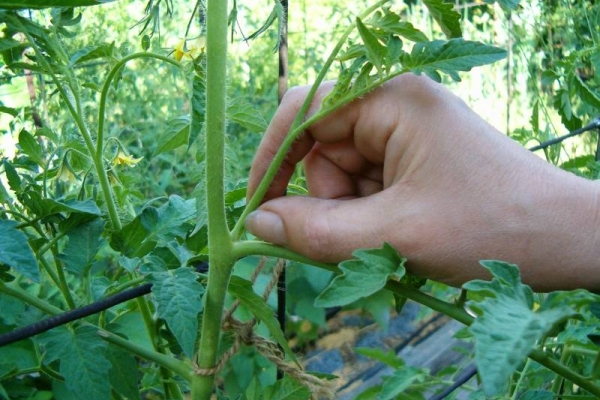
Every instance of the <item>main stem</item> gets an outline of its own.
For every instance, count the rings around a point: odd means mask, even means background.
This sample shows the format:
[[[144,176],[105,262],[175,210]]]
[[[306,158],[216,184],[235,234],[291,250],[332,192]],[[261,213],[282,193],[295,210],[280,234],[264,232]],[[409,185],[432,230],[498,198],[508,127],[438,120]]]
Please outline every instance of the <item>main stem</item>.
[[[207,0],[207,24],[206,117],[206,184],[208,223],[208,242],[210,267],[205,302],[197,364],[200,370],[215,367],[220,340],[222,314],[228,282],[235,259],[232,253],[232,242],[227,224],[224,202],[224,148],[226,113],[226,80],[228,9],[226,0]],[[214,390],[215,374],[206,375],[198,373],[191,380],[191,394],[193,400],[209,400]]]

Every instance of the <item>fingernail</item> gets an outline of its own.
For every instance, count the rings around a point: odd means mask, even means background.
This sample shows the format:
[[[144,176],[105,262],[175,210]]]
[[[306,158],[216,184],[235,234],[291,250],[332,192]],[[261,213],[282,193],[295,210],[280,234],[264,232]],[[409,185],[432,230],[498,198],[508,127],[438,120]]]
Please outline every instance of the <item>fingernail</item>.
[[[282,219],[275,213],[267,211],[258,210],[249,214],[245,222],[246,229],[254,235],[266,241],[281,245],[285,245],[287,243],[287,239]]]

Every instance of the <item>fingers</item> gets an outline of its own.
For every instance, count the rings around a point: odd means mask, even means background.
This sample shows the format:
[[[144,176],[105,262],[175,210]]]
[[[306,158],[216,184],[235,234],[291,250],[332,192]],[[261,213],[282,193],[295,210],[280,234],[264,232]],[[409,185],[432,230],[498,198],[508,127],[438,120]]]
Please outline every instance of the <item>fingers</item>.
[[[260,144],[252,164],[248,184],[248,196],[252,195],[288,133],[291,126],[311,87],[306,86],[292,88],[285,95],[280,106],[277,110]],[[304,134],[294,144],[287,155],[268,192],[265,199],[281,196],[285,191],[289,179],[293,173],[295,165],[310,151],[314,142],[310,136]],[[322,100],[334,85],[331,81],[322,85],[317,91],[307,114],[312,115],[317,111]]]
[[[374,165],[382,165],[385,158],[387,142],[391,136],[401,125],[410,133],[410,127],[418,127],[428,118],[432,117],[432,107],[447,95],[442,86],[427,78],[404,74],[387,83],[365,96],[332,113],[308,128],[305,135],[301,136],[294,144],[277,174],[265,199],[282,196],[296,164],[304,158],[314,147],[315,143],[330,144],[348,141],[363,159]],[[284,98],[265,134],[257,152],[251,168],[248,190],[249,196],[254,192],[277,151],[283,142],[296,115],[308,93],[309,87],[292,88]],[[307,119],[317,112],[323,99],[332,88],[334,83],[328,82],[319,88],[307,114]],[[411,133],[403,134],[403,141],[407,141]],[[342,169],[351,174],[350,169],[338,164]],[[397,143],[400,149],[404,148],[403,143]]]
[[[287,247],[312,259],[325,262],[337,262],[350,258],[352,251],[358,248],[380,247],[381,231],[385,229],[390,218],[381,195],[373,195],[366,199],[362,198],[347,200],[334,200],[305,197],[285,197],[272,200],[264,204],[246,219],[246,228],[253,234],[267,241]]]

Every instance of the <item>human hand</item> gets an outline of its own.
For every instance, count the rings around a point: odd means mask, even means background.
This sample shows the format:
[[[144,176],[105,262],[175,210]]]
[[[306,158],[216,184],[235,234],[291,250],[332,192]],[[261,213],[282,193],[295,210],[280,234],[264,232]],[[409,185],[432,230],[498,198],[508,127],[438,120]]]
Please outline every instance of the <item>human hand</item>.
[[[598,186],[547,164],[493,128],[444,87],[427,78],[404,74],[386,83],[380,88],[317,122],[294,144],[266,196],[266,202],[246,220],[247,229],[260,238],[292,249],[315,260],[336,262],[349,258],[354,249],[380,247],[387,240],[409,260],[408,268],[418,275],[456,285],[471,279],[485,277],[485,271],[478,264],[479,259],[498,259],[519,264],[524,280],[543,290],[556,287],[590,285],[589,279],[565,279],[563,272],[547,277],[548,262],[568,270],[586,268],[595,252],[587,246],[576,245],[584,253],[579,258],[567,252],[565,236],[582,229],[596,232],[591,221],[598,220]],[[285,136],[308,91],[306,87],[292,89],[284,98],[260,145],[251,169],[248,190],[252,194]],[[310,197],[281,197],[297,163],[303,159]],[[323,98],[332,88],[333,82],[320,87],[307,115],[315,114]],[[574,207],[578,214],[569,213]]]

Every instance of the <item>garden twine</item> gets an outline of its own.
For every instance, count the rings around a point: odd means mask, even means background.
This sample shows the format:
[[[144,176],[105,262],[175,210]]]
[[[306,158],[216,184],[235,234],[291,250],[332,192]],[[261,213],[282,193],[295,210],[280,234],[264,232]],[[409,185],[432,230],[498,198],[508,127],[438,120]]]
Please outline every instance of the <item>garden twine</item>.
[[[256,317],[247,322],[241,322],[232,316],[240,303],[237,299],[224,315],[222,327],[223,331],[230,331],[234,333],[235,339],[233,344],[221,357],[215,366],[208,368],[200,368],[195,365],[194,374],[206,376],[219,374],[229,359],[238,352],[242,344],[252,346],[276,366],[282,372],[295,379],[310,390],[313,399],[331,399],[335,397],[331,382],[319,378],[304,371],[301,366],[285,363],[285,354],[276,343],[255,334],[254,327],[257,322]],[[272,277],[263,293],[263,299],[267,299],[275,286],[285,266],[285,261],[280,259],[274,268]],[[250,280],[254,283],[259,273],[266,263],[266,256],[259,263]]]

